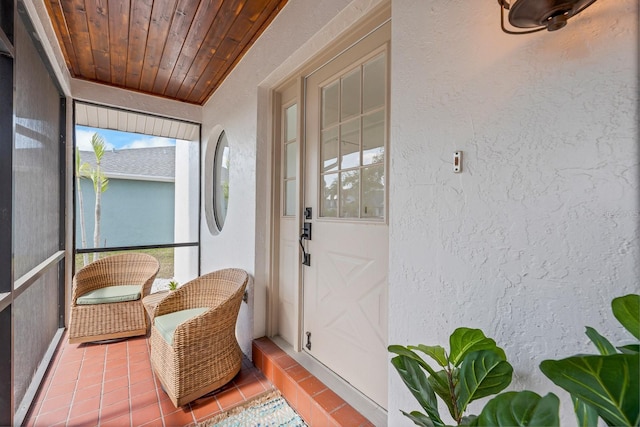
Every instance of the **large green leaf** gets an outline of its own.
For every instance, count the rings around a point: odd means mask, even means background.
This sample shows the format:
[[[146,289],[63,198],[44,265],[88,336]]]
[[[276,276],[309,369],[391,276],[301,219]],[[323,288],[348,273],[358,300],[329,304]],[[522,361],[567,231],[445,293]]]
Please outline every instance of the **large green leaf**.
[[[429,366],[427,362],[426,362],[417,354],[408,347],[403,346],[399,345],[388,345],[388,352],[394,353],[398,355],[407,357],[412,359],[419,363],[423,368],[432,375],[436,372]]]
[[[435,393],[427,380],[426,376],[419,363],[411,357],[400,355],[393,358],[391,362],[398,372],[405,384],[427,414],[435,426],[443,426],[444,424],[439,415]]]
[[[469,353],[463,360],[461,364],[458,376],[458,384],[456,384],[455,391],[457,398],[457,403],[458,413],[461,414],[465,411],[466,407],[471,401],[487,396],[498,393],[507,387],[511,383],[513,369],[511,365],[499,354],[492,350],[483,350],[481,351]]]
[[[600,334],[594,329],[590,327],[586,327],[586,334],[595,345],[601,354],[604,355],[617,354],[615,347],[604,337]]]
[[[478,416],[474,415],[463,416],[459,424],[459,426],[476,426],[477,424],[477,417]]]
[[[448,360],[445,353],[445,349],[441,346],[428,346],[421,344],[417,346],[410,346],[407,348],[414,350],[418,350],[426,354],[432,358],[442,367],[447,366]]]
[[[519,426],[559,426],[559,401],[558,397],[551,393],[543,397],[531,391],[521,391],[519,392],[509,392],[501,394],[490,400],[484,408],[476,420],[475,425],[480,426],[493,426],[497,427],[506,426],[512,427]]]
[[[629,345],[628,345],[617,347],[620,352],[626,354],[636,354],[640,353],[640,345],[638,344],[631,344]]]
[[[453,395],[453,388],[449,388],[449,378],[446,371],[442,370],[429,377],[428,380],[434,391],[445,403],[453,419],[456,418],[455,410],[456,400],[455,395]],[[452,372],[452,377],[457,377],[457,371]]]
[[[437,380],[436,371],[424,360],[409,347],[405,347],[400,345],[388,345],[388,351],[394,353],[398,355],[403,356],[410,358],[414,360],[425,370],[432,376],[436,376]],[[442,387],[447,387],[446,381],[439,385]]]
[[[106,143],[104,139],[100,134],[94,133],[90,141],[96,158],[97,163],[99,164],[106,150]]]
[[[450,337],[450,349],[449,362],[457,367],[462,361],[466,355],[474,351],[487,350],[494,350],[499,354],[501,354],[503,359],[506,360],[506,356],[503,350],[498,347],[493,339],[486,337],[480,329],[472,329],[463,327],[455,330]]]
[[[637,426],[640,422],[639,368],[640,362],[640,354],[616,354],[604,356],[575,356],[560,360],[545,360],[539,365],[542,372],[556,384],[595,409],[599,415],[609,426]]]
[[[597,427],[598,423],[598,414],[593,407],[592,407],[573,395],[570,396],[572,400],[579,427]]]
[[[623,326],[626,329],[636,338],[640,340],[640,295],[636,294],[629,294],[612,300],[612,310],[614,315]]]
[[[413,411],[410,413],[401,410],[401,413],[414,422],[417,426],[424,427],[435,427],[434,423],[433,423],[429,417],[424,414],[417,411]]]

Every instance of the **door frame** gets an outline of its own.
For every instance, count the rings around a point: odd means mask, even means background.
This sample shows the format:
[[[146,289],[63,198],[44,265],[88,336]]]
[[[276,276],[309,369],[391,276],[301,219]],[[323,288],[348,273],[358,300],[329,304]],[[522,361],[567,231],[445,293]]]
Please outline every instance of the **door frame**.
[[[377,425],[386,425],[387,414],[385,410],[302,350],[303,340],[302,311],[299,311],[297,341],[289,344],[278,336],[278,299],[273,297],[279,295],[278,281],[279,277],[280,175],[280,148],[279,128],[280,101],[279,92],[295,81],[299,91],[297,102],[300,107],[304,101],[304,78],[323,66],[384,24],[391,22],[391,0],[373,2],[354,0],[353,4],[340,13],[342,21],[332,20],[306,43],[301,45],[291,56],[290,60],[274,71],[258,88],[257,157],[257,176],[267,178],[257,182],[257,192],[256,209],[266,214],[257,218],[255,286],[254,291],[254,334],[256,338],[264,336],[271,337],[276,344],[359,411]],[[302,174],[298,171],[298,208],[297,223],[301,229],[302,194],[303,184],[300,180]],[[303,115],[299,120],[298,133],[304,135]],[[331,42],[325,44],[328,48],[319,48],[318,42],[332,38]],[[298,155],[304,157],[304,145],[301,140]],[[301,284],[298,280],[298,296],[302,299]],[[299,108],[298,114],[304,114],[303,108]],[[302,266],[298,265],[300,278]],[[309,51],[314,52],[309,60]],[[388,174],[389,163],[385,166]]]
[[[358,43],[379,28],[391,21],[391,1],[383,1],[364,17],[353,24],[351,28],[334,40],[329,47],[321,51],[269,89],[269,110],[268,117],[270,130],[269,151],[270,158],[269,167],[269,178],[270,196],[269,200],[268,265],[267,280],[266,335],[272,337],[278,335],[278,300],[270,296],[279,296],[279,225],[281,201],[280,181],[281,155],[280,122],[281,92],[292,85],[297,85],[298,95],[297,99],[298,107],[298,177],[297,184],[298,208],[296,216],[296,224],[301,230],[303,220],[301,214],[303,209],[304,171],[303,167],[305,152],[304,134],[306,130],[304,120],[305,86],[306,78]],[[298,331],[295,343],[289,343],[297,353],[302,350],[303,336],[303,313],[301,309],[298,312]],[[298,299],[301,308],[302,303],[302,266],[298,266]],[[388,159],[385,159],[385,170],[388,174]],[[384,221],[388,222],[388,207]],[[388,205],[388,193],[386,203]]]

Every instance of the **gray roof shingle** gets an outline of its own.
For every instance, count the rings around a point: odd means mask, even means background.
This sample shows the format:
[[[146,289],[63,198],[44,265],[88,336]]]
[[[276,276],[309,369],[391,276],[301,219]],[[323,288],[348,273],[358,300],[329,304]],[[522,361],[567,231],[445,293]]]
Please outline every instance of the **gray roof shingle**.
[[[160,178],[169,178],[173,179],[175,175],[175,146],[158,147],[129,149],[111,150],[105,151],[101,164],[104,173],[108,176],[115,174],[119,174],[137,176],[146,176]],[[86,162],[90,164],[91,168],[95,168],[96,160],[93,151],[80,151],[81,162]]]

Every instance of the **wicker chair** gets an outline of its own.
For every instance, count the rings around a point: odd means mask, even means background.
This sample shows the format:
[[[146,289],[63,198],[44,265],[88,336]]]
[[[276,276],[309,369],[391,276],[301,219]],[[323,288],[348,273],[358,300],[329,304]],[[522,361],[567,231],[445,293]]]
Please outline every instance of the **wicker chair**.
[[[145,296],[149,294],[152,285],[159,270],[159,263],[157,259],[150,255],[139,253],[131,253],[111,256],[100,259],[89,264],[77,271],[73,279],[69,331],[69,343],[80,343],[98,341],[142,335],[147,334],[147,322],[146,313],[141,300]],[[94,295],[101,290],[105,292],[114,288],[107,288],[125,285],[130,286],[126,289],[134,289],[132,285],[139,286],[140,297],[133,300],[118,302],[78,304],[78,298]]]
[[[176,407],[182,406],[228,383],[241,370],[242,354],[235,335],[235,328],[239,310],[248,281],[248,274],[242,269],[224,269],[201,276],[183,285],[168,295],[156,306],[152,318],[153,325],[151,329],[151,364],[164,389]],[[179,316],[183,313],[193,313],[194,310],[200,313],[174,323],[173,328],[163,329],[161,321],[169,316]]]

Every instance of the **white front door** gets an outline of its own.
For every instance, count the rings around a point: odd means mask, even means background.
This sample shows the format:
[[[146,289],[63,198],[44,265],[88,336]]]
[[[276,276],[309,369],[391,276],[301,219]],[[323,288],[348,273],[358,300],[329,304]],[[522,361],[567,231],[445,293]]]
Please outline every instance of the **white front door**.
[[[390,24],[386,24],[306,78],[305,130],[304,205],[312,210],[311,219],[303,220],[311,224],[311,239],[302,241],[310,255],[310,265],[303,267],[303,345],[307,352],[382,407],[387,407],[387,379],[388,223],[387,219],[388,111],[388,45]]]

